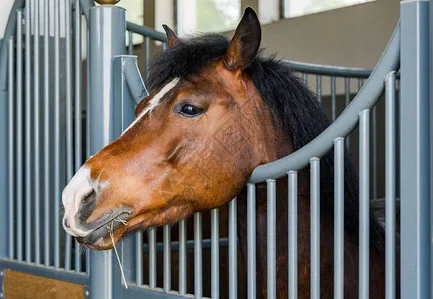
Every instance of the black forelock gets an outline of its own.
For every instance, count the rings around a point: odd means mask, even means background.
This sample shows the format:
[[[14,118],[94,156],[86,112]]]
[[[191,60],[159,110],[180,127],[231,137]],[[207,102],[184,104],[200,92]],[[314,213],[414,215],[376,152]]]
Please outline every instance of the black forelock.
[[[280,125],[295,151],[307,144],[330,125],[324,109],[315,96],[301,81],[297,75],[293,72],[284,61],[258,54],[252,62],[244,71],[253,83],[270,110],[275,122]],[[151,64],[148,85],[151,91],[157,90],[176,77],[187,79],[191,76],[199,74],[203,69],[220,57],[224,55],[230,42],[225,36],[217,34],[207,34],[180,40],[174,47],[168,49],[155,58]],[[345,156],[345,225],[354,235],[358,235],[358,179],[348,151]],[[334,173],[333,168],[334,160],[331,152],[321,158],[320,164],[321,170],[321,201],[324,209],[333,214],[333,197]],[[383,249],[383,230],[377,222],[373,220],[370,224],[372,244],[379,249]]]

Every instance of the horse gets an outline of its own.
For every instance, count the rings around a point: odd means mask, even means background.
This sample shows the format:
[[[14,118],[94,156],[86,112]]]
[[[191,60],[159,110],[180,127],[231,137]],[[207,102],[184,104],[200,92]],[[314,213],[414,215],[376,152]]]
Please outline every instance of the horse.
[[[284,61],[263,55],[261,48],[261,27],[254,9],[247,8],[231,39],[219,34],[207,34],[186,38],[179,38],[170,27],[165,26],[168,49],[155,58],[150,66],[149,95],[136,106],[134,122],[118,138],[86,161],[63,190],[62,199],[64,209],[63,228],[83,245],[96,250],[111,249],[124,235],[135,231],[174,223],[195,213],[221,207],[237,196],[238,208],[239,247],[246,261],[246,183],[256,166],[282,158],[301,148],[324,130],[330,123],[321,104]],[[355,298],[358,288],[358,178],[348,152],[345,156],[344,274],[344,293],[346,298]],[[322,298],[333,298],[333,155],[330,153],[321,158],[320,239],[320,293]],[[308,169],[299,171],[298,186],[298,271],[299,298],[309,298],[310,294],[310,223],[309,180]],[[287,298],[288,267],[287,238],[287,179],[277,179],[277,298]],[[384,230],[372,216],[370,222],[370,293],[373,298],[384,298]],[[257,285],[258,297],[266,299],[266,183],[256,184],[257,213]]]

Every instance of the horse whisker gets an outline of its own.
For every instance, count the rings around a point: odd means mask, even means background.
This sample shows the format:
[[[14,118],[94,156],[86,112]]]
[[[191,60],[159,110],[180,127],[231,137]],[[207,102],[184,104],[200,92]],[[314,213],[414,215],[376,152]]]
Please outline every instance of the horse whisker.
[[[113,223],[114,221],[111,222],[111,227],[107,225],[107,229],[109,233],[113,246],[118,263],[120,268],[122,279],[126,289],[128,289],[128,287],[124,273],[122,264],[120,260],[119,253],[118,255],[117,249],[115,245],[113,234]],[[126,225],[125,222],[124,225]]]

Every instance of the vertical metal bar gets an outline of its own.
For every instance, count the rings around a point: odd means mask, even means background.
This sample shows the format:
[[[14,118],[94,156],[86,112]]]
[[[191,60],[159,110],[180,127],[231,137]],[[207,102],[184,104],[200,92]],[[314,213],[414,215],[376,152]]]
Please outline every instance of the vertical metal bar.
[[[323,101],[322,100],[322,79],[321,75],[316,75],[316,91],[318,103],[319,102]]]
[[[75,169],[77,172],[82,163],[82,92],[82,58],[81,29],[81,7],[79,1],[75,1],[74,22],[74,42],[75,58],[74,63],[75,73],[75,82],[74,86],[75,92],[75,139]],[[80,244],[75,240],[75,272],[81,272],[81,255]]]
[[[430,150],[431,134],[429,124],[431,117],[430,112],[429,91],[429,53],[433,49],[429,49],[429,1],[401,1],[401,87],[400,110],[400,162],[401,234],[401,298],[409,298],[418,299],[431,297],[431,276],[430,267],[431,263],[430,210]]]
[[[202,278],[202,216],[200,212],[194,214],[194,282],[195,298],[201,298],[203,293]]]
[[[311,208],[310,216],[311,222],[310,226],[311,250],[310,254],[311,256],[310,289],[311,299],[320,299],[320,159],[316,157],[310,159],[310,210]]]
[[[268,299],[275,299],[276,297],[276,257],[276,181],[272,179],[266,180],[267,184],[267,293]]]
[[[359,78],[358,81],[358,91],[361,89],[364,83],[364,79],[363,78]]]
[[[15,168],[14,135],[18,132],[15,132],[14,117],[15,108],[14,87],[14,40],[12,36],[8,39],[8,50],[9,54],[8,65],[8,121],[9,128],[8,133],[8,157],[9,163],[8,167],[9,183],[8,192],[9,190],[8,199],[8,207],[9,217],[8,225],[9,233],[8,231],[9,254],[9,258],[12,259],[14,258],[15,244],[14,226],[15,216],[14,212],[15,190]]]
[[[347,77],[345,79],[345,106],[347,107],[349,105],[350,99],[350,79],[351,78]],[[345,140],[346,140],[346,147],[349,148],[350,148],[350,136],[347,136]]]
[[[114,96],[115,86],[113,80],[113,58],[118,55],[125,54],[125,32],[126,28],[125,13],[124,9],[116,6],[102,5],[91,7],[89,17],[89,40],[99,40],[99,43],[90,43],[90,47],[88,62],[90,72],[89,77],[90,96],[88,99],[90,114],[88,114],[89,126],[90,156],[98,151],[104,146],[111,142],[115,137],[117,127],[114,125],[121,123],[122,114],[113,109],[116,103]],[[93,298],[101,298],[112,299],[121,286],[120,271],[113,271],[113,261],[115,258],[111,251],[91,251],[90,256],[90,293]]]
[[[136,275],[135,273],[136,280],[136,284],[140,287],[143,283],[143,257],[142,259],[143,251],[143,233],[140,231],[136,233],[136,237],[135,241],[136,245],[135,247],[136,255],[135,259],[136,265]]]
[[[34,15],[34,58],[34,72],[33,76],[34,84],[34,93],[33,97],[34,101],[34,167],[34,218],[34,237],[35,259],[35,264],[40,264],[40,226],[41,218],[39,217],[40,213],[40,136],[40,102],[39,98],[40,94],[39,59],[40,22],[39,17],[40,0],[35,0]]]
[[[334,299],[342,299],[344,295],[344,138],[336,138],[334,141]]]
[[[385,82],[386,86],[385,95],[385,166],[386,169],[385,174],[386,187],[385,185],[385,199],[386,203],[385,208],[385,222],[386,220],[385,229],[386,229],[385,240],[386,260],[385,258],[386,269],[385,273],[386,291],[386,299],[396,299],[396,287],[395,283],[396,271],[396,251],[395,253],[396,245],[395,239],[396,227],[396,208],[395,204],[396,194],[396,145],[395,122],[396,101],[395,92],[396,87],[395,84],[395,70],[386,76]]]
[[[211,287],[211,299],[219,298],[219,287],[220,289],[219,282],[219,262],[220,264],[219,257],[219,210],[214,208],[211,212],[211,282],[212,280]]]
[[[304,85],[307,85],[308,81],[308,77],[307,73],[302,73],[302,78]]]
[[[378,183],[377,176],[377,106],[374,106],[372,110],[372,125],[371,123],[372,129],[371,147],[372,149],[372,176],[371,181],[373,185],[372,187],[372,191],[371,198],[376,199],[377,197],[377,181]]]
[[[170,225],[167,225],[163,227],[163,235],[164,257],[164,273],[163,271],[164,278],[164,291],[168,293],[171,289],[171,238],[170,233],[171,235],[171,229]]]
[[[187,220],[183,219],[179,222],[179,294],[181,295],[185,295],[187,291],[186,285],[187,277],[186,266],[187,268],[186,261],[186,240],[187,236],[186,235],[186,221]]]
[[[71,0],[64,0],[65,6],[65,33],[66,67],[65,71],[66,73],[66,87],[65,85],[66,93],[66,170],[67,182],[72,178],[74,172],[73,157],[73,122],[72,99],[72,77],[71,32]],[[66,239],[65,250],[65,269],[70,271],[71,265],[71,247],[72,239],[70,235],[66,233],[65,241]]]
[[[22,140],[23,130],[22,126],[23,122],[23,77],[22,32],[22,23],[23,19],[22,10],[17,10],[17,60],[17,107],[16,111],[17,137],[17,172],[16,176],[17,184],[17,257],[18,261],[23,261],[23,214],[22,216],[23,208],[23,144]]]
[[[31,0],[26,0],[25,17],[25,91],[25,166],[26,164],[25,171],[25,258],[26,262],[31,262],[31,247],[32,234],[31,211],[32,186],[33,186],[31,174],[32,167],[31,162],[32,145],[31,140],[32,133],[31,112],[31,50]]]
[[[50,207],[51,191],[50,163],[47,162],[51,160],[50,145],[50,80],[49,76],[50,72],[50,47],[49,43],[50,35],[49,29],[50,17],[50,4],[48,1],[44,3],[44,65],[43,69],[44,77],[44,88],[43,92],[44,98],[44,166],[43,170],[44,172],[44,264],[47,268],[50,265],[51,251]]]
[[[60,268],[60,202],[61,198],[60,183],[60,75],[61,77],[60,70],[60,0],[55,0],[54,13],[54,173],[56,174],[54,177],[54,247],[54,264],[55,268]]]
[[[370,110],[366,109],[360,113],[360,123],[359,130],[360,128],[359,165],[359,214],[360,219],[359,230],[359,298],[366,299],[369,297],[369,223],[370,217],[369,213],[370,207],[370,201],[369,197],[370,193],[369,182],[370,177],[369,172],[369,142],[370,136],[369,132],[370,126],[369,124]]]
[[[157,268],[156,264],[157,262],[156,257],[157,259],[156,244],[156,229],[154,228],[148,230],[149,253],[149,287],[152,288],[156,288],[157,280]]]
[[[288,264],[289,262],[288,277],[289,281],[288,286],[289,298],[298,298],[298,268],[297,245],[297,221],[298,209],[297,204],[298,200],[297,183],[297,171],[288,171],[288,193],[289,195],[288,202]]]
[[[233,299],[237,299],[237,199],[235,198],[228,204],[228,218],[229,224],[228,222],[229,238],[229,298]]]
[[[150,63],[150,39],[149,37],[145,37],[145,63],[146,81],[148,81],[149,80],[150,70],[149,71]]]
[[[332,114],[332,120],[335,120],[336,116],[336,80],[335,76],[332,76],[331,79],[331,96]]]
[[[133,55],[133,33],[132,31],[128,31],[128,53],[129,55]]]
[[[248,268],[247,276],[248,282],[248,299],[255,299],[257,291],[256,288],[256,189],[254,184],[247,183],[247,244],[248,258],[247,256]]]

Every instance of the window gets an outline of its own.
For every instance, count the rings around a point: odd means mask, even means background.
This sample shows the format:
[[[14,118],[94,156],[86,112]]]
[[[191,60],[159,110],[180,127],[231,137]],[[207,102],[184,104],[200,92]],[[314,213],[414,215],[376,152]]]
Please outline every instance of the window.
[[[118,6],[120,6],[126,9],[126,20],[132,23],[133,23],[141,25],[144,23],[143,17],[144,19],[144,4],[143,0],[123,0],[118,3]],[[133,34],[133,36],[132,40],[134,45],[140,44],[144,40],[142,36],[137,34]],[[130,34],[126,33],[126,44],[129,45],[129,35]]]
[[[284,13],[284,17],[287,18],[295,17],[324,11],[352,5],[374,1],[375,0],[283,0]]]
[[[241,16],[241,0],[178,0],[176,10],[177,8],[177,30],[180,35],[184,34],[188,34],[196,32],[220,32],[234,30]]]

